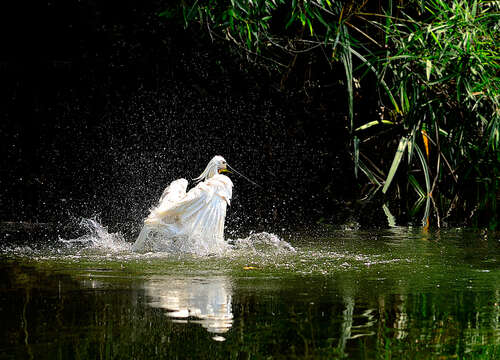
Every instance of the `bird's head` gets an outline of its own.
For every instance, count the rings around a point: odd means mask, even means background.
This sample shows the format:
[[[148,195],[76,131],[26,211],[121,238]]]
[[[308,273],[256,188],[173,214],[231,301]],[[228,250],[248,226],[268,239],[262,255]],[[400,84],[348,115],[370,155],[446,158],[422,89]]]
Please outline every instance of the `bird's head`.
[[[218,173],[227,172],[227,163],[225,159],[221,156],[217,155],[210,161],[214,163],[217,168],[217,171]]]
[[[221,156],[217,155],[212,158],[205,169],[200,176],[194,179],[194,180],[198,181],[202,181],[212,177],[217,174],[222,172],[226,172],[227,170],[227,163],[225,159]]]

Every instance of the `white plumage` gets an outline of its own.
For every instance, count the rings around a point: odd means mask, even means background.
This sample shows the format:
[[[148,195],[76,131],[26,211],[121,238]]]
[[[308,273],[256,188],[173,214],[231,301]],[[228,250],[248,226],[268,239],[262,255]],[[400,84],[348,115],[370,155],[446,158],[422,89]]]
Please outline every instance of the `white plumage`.
[[[232,198],[232,181],[226,176],[219,173],[227,168],[227,164],[223,157],[215,156],[209,163],[203,173],[196,180],[200,182],[186,194],[188,183],[186,179],[179,179],[172,182],[164,191],[157,206],[151,210],[149,215],[144,221],[144,225],[133,247],[135,251],[143,252],[156,251],[181,252],[193,253],[203,255],[215,253],[220,254],[227,248],[227,244],[224,240],[224,226],[227,206]]]

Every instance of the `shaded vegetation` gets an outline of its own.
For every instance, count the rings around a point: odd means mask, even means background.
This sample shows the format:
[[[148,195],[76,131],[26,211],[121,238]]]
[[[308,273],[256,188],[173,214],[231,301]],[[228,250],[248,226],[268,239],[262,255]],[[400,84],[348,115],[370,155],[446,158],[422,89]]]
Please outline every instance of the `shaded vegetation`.
[[[165,10],[160,16],[184,20],[186,27],[196,21],[213,38],[231,41],[250,60],[271,71],[281,73],[281,89],[300,89],[306,97],[322,92],[332,78],[339,79],[339,65],[343,68],[347,98],[345,106],[349,115],[344,121],[351,135],[351,153],[356,177],[360,171],[367,176],[358,181],[372,184],[362,190],[369,198],[381,189],[386,198],[416,204],[408,206],[410,219],[423,215],[423,226],[429,226],[430,221],[438,227],[449,221],[486,225],[496,229],[499,220],[497,204],[500,193],[500,131],[498,63],[499,3],[490,1],[426,1],[388,2],[385,6],[369,4],[365,1],[286,1],[282,0],[187,1]],[[366,117],[370,112],[362,109],[366,104],[362,99],[367,92],[375,92],[377,96],[372,106],[378,114]]]
[[[101,2],[68,0],[39,4],[27,14],[18,3],[2,13],[3,50],[0,54],[0,94],[5,101],[0,102],[0,201],[0,220],[48,222],[99,215],[105,224],[139,223],[169,181],[178,176],[195,177],[209,154],[220,153],[266,190],[259,191],[235,177],[235,200],[228,218],[228,228],[237,228],[236,224],[302,227],[318,221],[355,227],[388,226],[380,205],[393,212],[398,224],[428,222],[432,225],[455,224],[495,225],[498,220],[498,96],[497,63],[498,3],[481,1],[473,3],[405,2],[381,4],[357,1],[208,1]]]

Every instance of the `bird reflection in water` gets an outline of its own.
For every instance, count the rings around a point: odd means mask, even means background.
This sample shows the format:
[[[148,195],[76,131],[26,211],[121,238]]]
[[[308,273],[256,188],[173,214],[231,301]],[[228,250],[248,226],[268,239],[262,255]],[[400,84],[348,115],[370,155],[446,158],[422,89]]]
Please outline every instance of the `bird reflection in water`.
[[[165,309],[167,311],[166,315],[173,319],[173,321],[180,323],[196,323],[200,324],[209,332],[217,335],[212,339],[222,341],[225,339],[219,334],[224,334],[232,327],[233,321],[232,304],[232,292],[230,280],[223,276],[218,277],[200,278],[182,278],[160,277],[152,278],[144,284],[145,291],[150,300],[149,305],[155,308]]]

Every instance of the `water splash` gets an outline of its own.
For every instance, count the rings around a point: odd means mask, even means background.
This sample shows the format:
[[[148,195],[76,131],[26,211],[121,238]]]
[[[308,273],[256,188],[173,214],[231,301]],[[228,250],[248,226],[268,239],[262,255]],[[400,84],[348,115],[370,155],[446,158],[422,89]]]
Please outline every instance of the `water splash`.
[[[85,218],[80,221],[79,226],[87,233],[75,239],[66,240],[60,238],[59,241],[64,244],[65,244],[68,249],[82,249],[86,248],[94,249],[109,250],[113,252],[131,251],[131,244],[127,242],[121,233],[110,233],[106,227],[99,223],[97,219],[93,218],[87,219]]]
[[[284,240],[280,239],[277,235],[271,233],[263,232],[252,234],[246,238],[242,239],[232,240],[228,241],[232,244],[233,249],[237,251],[251,252],[255,254],[267,254],[271,253],[275,254],[279,254],[291,252],[296,252],[296,249],[289,243]]]
[[[228,245],[226,241],[217,237],[207,238],[202,234],[179,234],[171,230],[168,226],[156,225],[150,225],[146,224],[142,229],[136,241],[132,246],[132,250],[137,253],[148,253],[155,252],[175,254],[192,254],[201,256],[212,255],[222,255],[228,251]]]
[[[202,246],[196,247],[201,242],[190,242],[184,246],[159,246],[166,243],[166,239],[151,239],[161,244],[157,246],[151,246],[149,253],[162,253],[168,255],[175,255],[188,254],[201,256],[212,255],[223,256],[247,254],[273,254],[273,255],[296,252],[294,247],[274,234],[265,232],[261,232],[252,234],[245,238],[241,238],[234,240],[229,239],[224,244],[224,248],[214,253],[209,253],[206,248]],[[120,232],[110,233],[107,227],[101,224],[97,219],[93,218],[87,219],[85,218],[80,221],[79,226],[84,230],[85,234],[75,239],[58,239],[68,250],[102,250],[113,253],[121,253],[126,252],[135,253],[132,243],[126,240]]]

